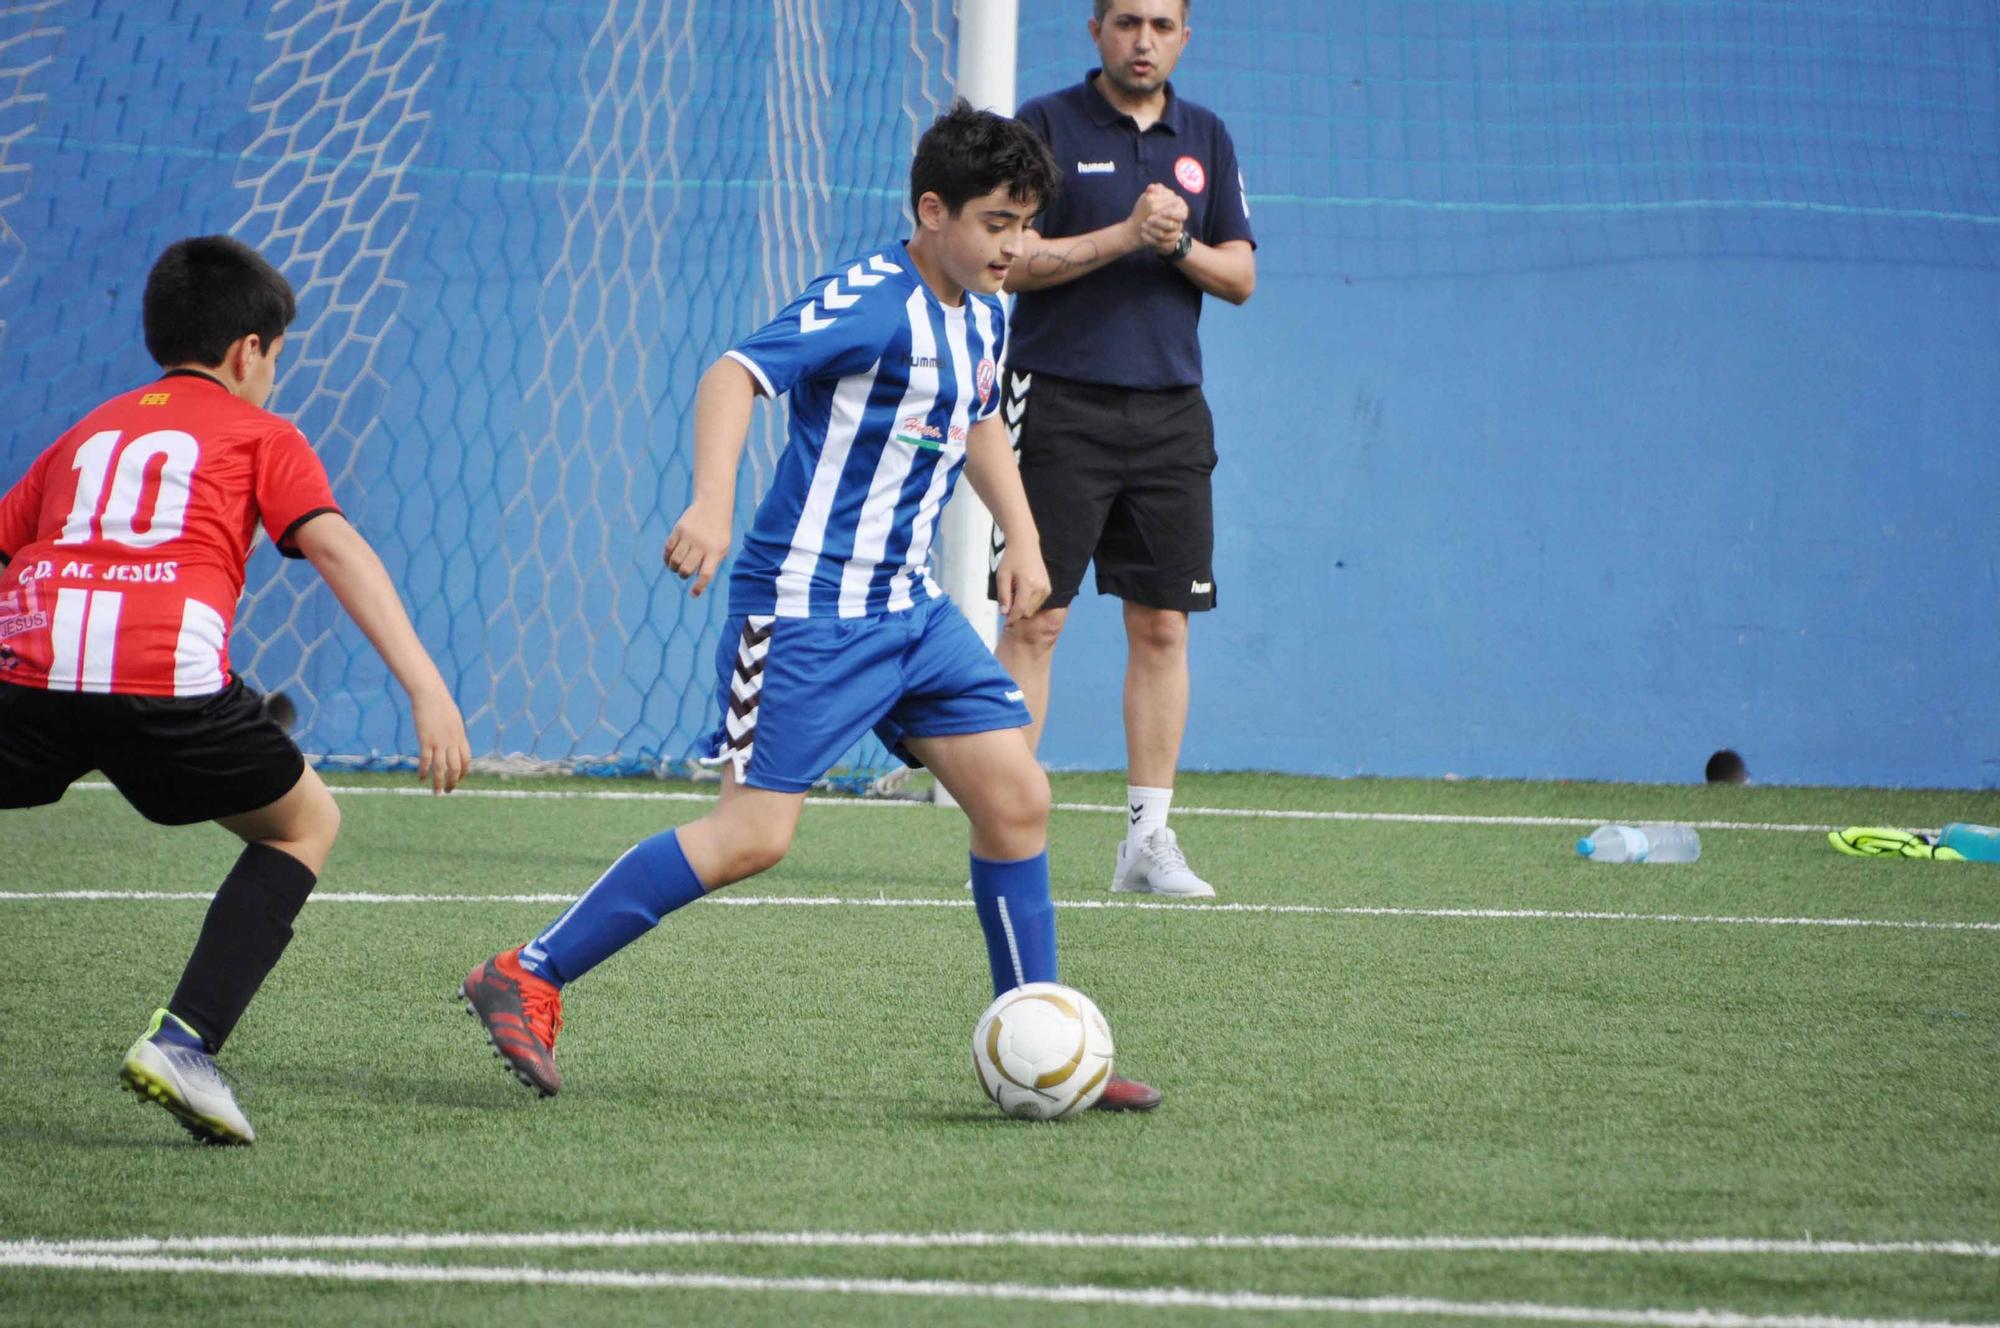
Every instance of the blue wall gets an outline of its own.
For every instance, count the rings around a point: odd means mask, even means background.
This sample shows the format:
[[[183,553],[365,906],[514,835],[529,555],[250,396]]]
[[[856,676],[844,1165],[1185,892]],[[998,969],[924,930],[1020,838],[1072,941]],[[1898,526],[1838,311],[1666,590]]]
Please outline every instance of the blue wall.
[[[1188,768],[1694,780],[1711,749],[1737,746],[1761,781],[1999,785],[2000,438],[2000,0],[1470,0],[1194,2],[1196,38],[1176,86],[1223,113],[1239,141],[1261,240],[1259,293],[1243,310],[1211,303],[1203,328],[1218,429],[1218,612],[1196,622]],[[688,481],[681,434],[700,368],[816,271],[900,228],[906,156],[954,67],[950,0],[824,0],[816,30],[799,5],[507,0],[68,0],[0,13],[0,425],[0,483],[9,483],[79,410],[144,374],[136,301],[149,257],[177,235],[228,228],[271,253],[301,290],[302,313],[276,402],[312,436],[466,704],[477,751],[645,766],[682,757],[711,720],[707,681],[721,601],[688,602],[657,558]],[[371,654],[306,573],[259,553],[235,655],[260,684],[297,690],[312,750],[380,754],[408,748],[408,723]],[[1045,757],[1062,767],[1117,768],[1122,646],[1115,603],[1081,600],[1062,646]],[[1022,0],[1021,95],[1072,82],[1092,61],[1085,0]]]
[[[1284,19],[1198,4],[1177,87],[1225,115],[1243,153],[1262,243],[1258,294],[1241,310],[1210,300],[1203,323],[1209,394],[1218,420],[1218,613],[1195,619],[1187,766],[1363,774],[1698,780],[1710,751],[1736,746],[1760,781],[2000,786],[2000,139],[2000,12],[1992,5],[1926,6],[1924,18],[1819,6],[1661,5],[1292,6]],[[1116,767],[1123,643],[1115,601],[1082,598],[1061,644],[1044,758],[1061,767]],[[1029,4],[1024,26],[1022,97],[1074,80],[1094,53],[1070,5]]]

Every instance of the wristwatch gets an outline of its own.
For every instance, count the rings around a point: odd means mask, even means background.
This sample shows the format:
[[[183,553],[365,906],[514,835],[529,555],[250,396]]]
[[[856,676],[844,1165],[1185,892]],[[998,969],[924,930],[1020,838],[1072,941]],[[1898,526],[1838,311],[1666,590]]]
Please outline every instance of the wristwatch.
[[[1183,229],[1174,248],[1164,256],[1168,261],[1177,263],[1186,258],[1190,252],[1193,244],[1192,235]]]

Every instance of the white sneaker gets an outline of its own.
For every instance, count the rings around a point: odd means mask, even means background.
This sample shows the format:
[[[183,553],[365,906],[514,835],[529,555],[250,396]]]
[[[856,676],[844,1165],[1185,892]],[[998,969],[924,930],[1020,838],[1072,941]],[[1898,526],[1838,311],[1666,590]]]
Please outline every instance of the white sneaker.
[[[1129,838],[1119,843],[1111,891],[1116,892],[1148,893],[1178,897],[1211,897],[1216,893],[1211,885],[1194,874],[1178,845],[1175,831],[1163,825],[1136,848]]]
[[[164,1009],[156,1011],[151,1027],[129,1050],[119,1071],[122,1083],[143,1100],[150,1099],[166,1109],[201,1143],[247,1145],[254,1142],[255,1133],[209,1054],[182,1043],[194,1034]],[[162,1027],[170,1019],[174,1026],[170,1031]]]

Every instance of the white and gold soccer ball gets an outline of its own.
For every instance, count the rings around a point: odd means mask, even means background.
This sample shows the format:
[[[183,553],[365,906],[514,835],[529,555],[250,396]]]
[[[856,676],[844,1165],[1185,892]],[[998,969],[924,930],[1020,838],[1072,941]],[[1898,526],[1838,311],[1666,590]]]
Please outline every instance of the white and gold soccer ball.
[[[972,1053],[974,1069],[983,1090],[1010,1118],[1056,1121],[1088,1108],[1101,1096],[1112,1068],[1115,1043],[1103,1014],[1089,997],[1063,984],[1043,982],[1019,986],[996,999],[983,1014],[974,1031]]]

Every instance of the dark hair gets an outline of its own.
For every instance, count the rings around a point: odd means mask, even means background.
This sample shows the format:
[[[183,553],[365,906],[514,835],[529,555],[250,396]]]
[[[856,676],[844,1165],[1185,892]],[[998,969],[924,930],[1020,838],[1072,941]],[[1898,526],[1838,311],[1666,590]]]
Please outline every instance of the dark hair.
[[[910,197],[913,213],[924,193],[936,193],[954,216],[969,201],[1005,185],[1012,201],[1043,209],[1055,198],[1061,176],[1049,148],[1031,128],[1017,120],[976,109],[960,98],[922,135],[912,164]]]
[[[230,236],[212,235],[178,240],[163,252],[150,271],[143,297],[143,327],[147,350],[162,367],[180,364],[220,365],[233,342],[255,333],[267,346],[281,336],[296,315],[295,295],[286,279],[253,249]]]
[[[1109,11],[1112,0],[1094,0],[1094,19],[1101,22]],[[1191,0],[1182,0],[1182,23],[1186,23],[1190,14]]]

